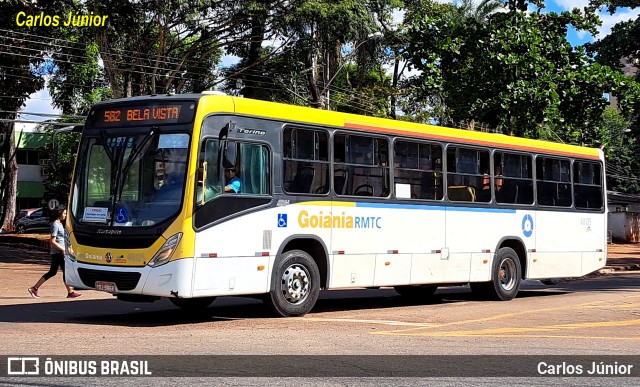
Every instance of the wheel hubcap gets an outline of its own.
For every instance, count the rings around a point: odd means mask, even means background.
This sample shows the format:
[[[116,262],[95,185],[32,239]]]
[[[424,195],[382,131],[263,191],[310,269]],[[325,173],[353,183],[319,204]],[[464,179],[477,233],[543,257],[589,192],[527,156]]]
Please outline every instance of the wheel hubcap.
[[[503,289],[508,291],[513,289],[516,283],[516,267],[515,262],[511,259],[506,259],[501,262],[500,269],[498,275],[501,285]]]
[[[309,293],[310,283],[310,277],[306,268],[298,264],[295,264],[288,267],[283,273],[281,281],[281,290],[284,297],[287,301],[293,304],[298,304],[304,301],[307,297]]]

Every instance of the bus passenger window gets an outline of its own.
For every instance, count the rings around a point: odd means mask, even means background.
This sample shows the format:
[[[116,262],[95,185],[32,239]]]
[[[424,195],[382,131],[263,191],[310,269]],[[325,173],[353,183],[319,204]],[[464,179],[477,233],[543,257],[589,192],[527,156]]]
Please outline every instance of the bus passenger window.
[[[302,194],[328,194],[330,189],[329,162],[328,156],[329,152],[329,137],[327,131],[291,127],[284,129],[283,178],[283,188],[287,193]]]
[[[490,182],[489,169],[490,161],[490,156],[488,151],[479,149],[453,146],[447,147],[447,174],[448,200],[455,201],[490,202],[491,198],[491,191],[482,189],[488,177]]]
[[[402,141],[396,141],[394,144],[393,160],[394,170],[394,186],[396,189],[396,198],[402,198],[436,200],[442,200],[442,165],[441,161],[442,153],[442,149],[440,145],[436,144]],[[408,191],[402,188],[408,185]]]
[[[536,160],[537,187],[538,203],[545,206],[572,207],[572,200],[569,168],[570,162],[568,159],[562,159],[538,156]]]
[[[499,152],[494,152],[494,181],[496,202],[503,204],[533,204],[533,189],[532,166],[531,156],[526,155],[514,154]]]
[[[601,172],[601,165],[593,162],[578,161],[574,161],[574,179],[573,183],[575,207],[581,209],[594,209],[601,210],[603,202],[603,192]]]
[[[334,176],[338,176],[338,170],[344,170],[345,183],[340,192],[335,191],[338,195],[342,194],[358,196],[388,197],[391,191],[390,184],[390,175],[388,163],[389,148],[388,141],[382,138],[339,133],[334,136],[334,162]],[[339,152],[343,146],[346,157],[346,162],[342,162],[342,156]]]

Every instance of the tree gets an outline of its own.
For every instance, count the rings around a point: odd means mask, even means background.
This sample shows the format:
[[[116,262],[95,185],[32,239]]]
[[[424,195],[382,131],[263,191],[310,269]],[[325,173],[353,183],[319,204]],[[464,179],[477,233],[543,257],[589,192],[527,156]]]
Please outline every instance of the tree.
[[[360,45],[361,53],[355,53],[358,57],[358,63],[364,72],[368,71],[365,59],[369,41],[365,42],[370,34],[377,30],[376,19],[387,19],[390,15],[390,7],[383,1],[362,2],[355,0],[325,0],[317,1],[301,0],[292,3],[293,7],[277,25],[280,36],[289,37],[292,45],[297,48],[293,51],[301,55],[295,59],[303,65],[301,69],[306,77],[311,106],[318,107],[326,107],[326,96],[333,86],[331,80],[341,65],[340,62],[345,44],[352,43],[352,48]]]
[[[597,61],[612,68],[621,70],[623,66],[623,59],[627,64],[637,68],[640,61],[640,43],[637,38],[640,28],[640,17],[636,19],[618,23],[612,27],[611,33],[596,42],[586,45],[588,52],[595,56]],[[616,95],[619,106],[625,116],[630,120],[630,124],[634,131],[640,133],[639,113],[640,109],[640,98],[638,82],[640,81],[639,75],[637,72],[634,76],[628,77]],[[610,13],[615,13],[619,7],[628,7],[634,9],[640,6],[640,1],[634,0],[594,0],[594,4],[599,6],[606,5]]]
[[[607,179],[607,185],[608,189],[621,192],[630,193],[640,192],[640,182],[636,177],[640,168],[640,161],[636,156],[640,150],[637,139],[632,136],[629,128],[630,122],[624,118],[620,111],[612,107],[607,107],[603,113],[601,121],[597,128],[602,133],[603,143],[606,159]]]
[[[425,8],[410,21],[409,32],[411,37],[407,57],[413,67],[422,72],[412,83],[418,92],[418,99],[436,94],[443,100],[446,107],[444,119],[485,123],[504,133],[537,138],[553,134],[551,139],[584,144],[592,143],[593,139],[583,137],[582,129],[591,126],[598,121],[607,101],[601,95],[616,88],[620,79],[610,68],[593,63],[581,47],[572,47],[565,37],[569,25],[579,30],[594,31],[597,21],[594,8],[558,13],[522,12],[525,2],[508,2],[509,12],[492,14],[484,25],[470,18],[464,23],[455,22],[452,11],[441,13],[434,12],[435,6]]]
[[[78,149],[80,138],[80,132],[55,132],[61,127],[48,123],[42,123],[40,130],[46,133],[51,140],[43,150],[51,158],[51,164],[49,167],[49,173],[43,181],[45,198],[55,198],[65,204],[70,191],[70,186],[71,180],[63,177],[70,177],[73,175],[77,149]],[[55,123],[64,123],[65,119],[55,120]]]
[[[38,55],[28,55],[24,34],[37,31],[33,28],[26,27],[18,33],[7,31],[0,33],[0,42],[3,46],[0,50],[0,88],[2,97],[0,101],[0,228],[7,231],[13,230],[13,219],[15,215],[17,175],[17,164],[15,159],[14,122],[17,111],[23,107],[25,101],[30,94],[40,89],[44,83],[42,78],[33,73],[32,66],[37,66],[41,59]],[[2,12],[0,12],[0,23],[5,26],[15,24],[15,14],[25,9],[22,3],[16,0],[3,2]]]
[[[618,133],[621,126],[629,131],[623,136],[618,135],[611,138],[612,150],[607,168],[610,173],[609,183],[612,188],[623,192],[640,192],[640,185],[637,179],[640,171],[640,165],[633,155],[637,155],[640,136],[640,79],[638,73],[622,77],[619,87],[612,94],[616,97],[618,111],[608,113],[604,122],[605,127],[615,127]],[[637,38],[640,27],[640,18],[618,23],[612,29],[610,34],[595,42],[587,45],[588,52],[595,56],[596,60],[602,64],[618,70],[622,74],[623,61],[637,69],[640,58],[640,43]],[[634,0],[598,0],[593,2],[596,6],[607,5],[610,13],[615,13],[618,7],[638,8],[640,1]]]
[[[58,28],[52,31],[52,39],[48,41],[51,56],[56,66],[50,85],[51,94],[55,104],[67,114],[75,114],[84,110],[98,99],[128,97],[136,95],[190,92],[199,92],[212,86],[215,80],[214,65],[219,61],[224,43],[235,38],[234,24],[230,23],[230,10],[236,9],[230,1],[197,1],[175,0],[153,1],[111,0],[105,1],[87,0],[66,3],[63,10],[108,16],[106,26],[98,28]]]

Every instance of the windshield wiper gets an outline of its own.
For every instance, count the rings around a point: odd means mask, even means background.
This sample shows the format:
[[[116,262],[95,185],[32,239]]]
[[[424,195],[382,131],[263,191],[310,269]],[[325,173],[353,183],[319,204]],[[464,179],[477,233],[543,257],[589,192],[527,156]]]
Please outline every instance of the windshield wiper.
[[[122,187],[124,187],[124,179],[134,162],[143,151],[146,147],[150,140],[155,134],[155,130],[159,130],[159,127],[151,127],[151,131],[145,136],[140,145],[136,147],[135,144],[119,176],[117,195],[118,196],[117,200],[120,201],[122,193]]]

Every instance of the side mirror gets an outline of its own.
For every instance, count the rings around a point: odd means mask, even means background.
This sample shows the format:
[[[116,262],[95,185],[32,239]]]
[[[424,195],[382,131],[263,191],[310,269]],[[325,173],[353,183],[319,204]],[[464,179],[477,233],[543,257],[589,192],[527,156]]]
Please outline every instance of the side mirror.
[[[236,166],[237,158],[237,143],[233,141],[229,141],[225,143],[223,158],[223,165],[225,168],[234,167]]]

